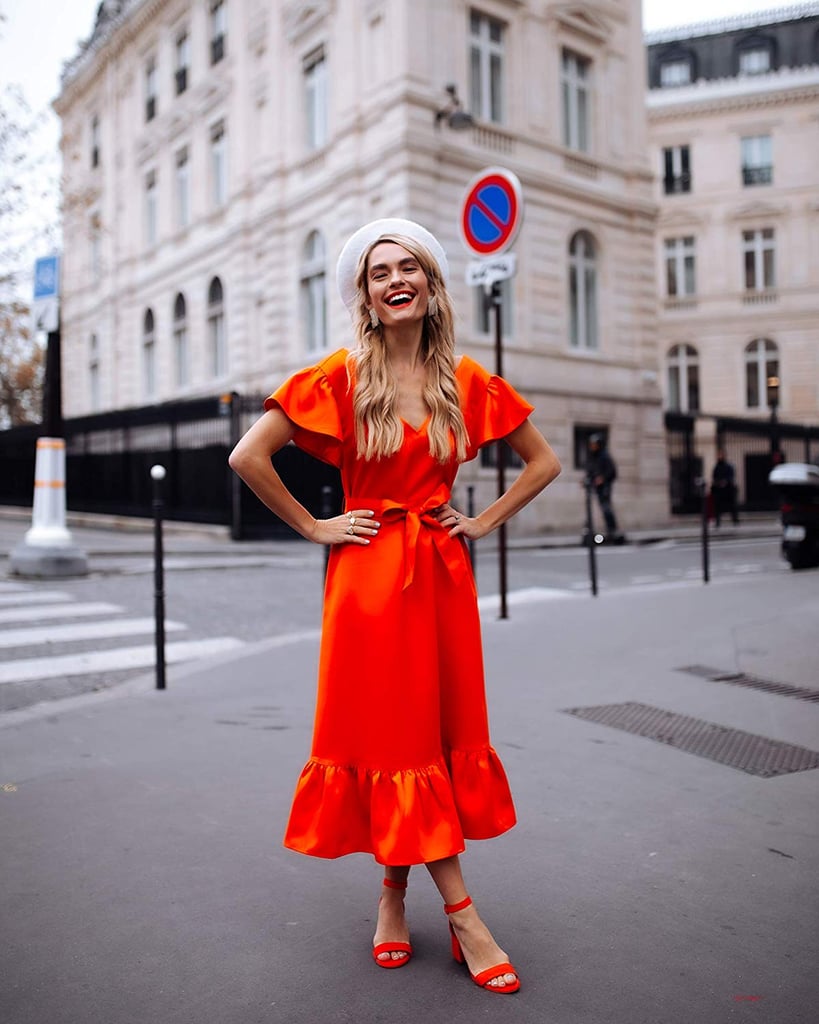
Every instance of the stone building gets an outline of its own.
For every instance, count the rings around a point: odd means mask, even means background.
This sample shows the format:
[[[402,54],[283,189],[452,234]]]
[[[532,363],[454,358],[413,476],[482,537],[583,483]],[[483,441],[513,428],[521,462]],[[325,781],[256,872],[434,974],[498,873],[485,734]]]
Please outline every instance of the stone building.
[[[683,412],[766,418],[773,409],[782,420],[819,424],[819,3],[815,2],[647,35],[649,139],[659,213],[656,255],[660,292],[658,336],[666,408]],[[714,458],[713,422],[698,423],[706,464]]]
[[[228,391],[268,392],[288,373],[349,342],[349,320],[334,287],[335,260],[344,241],[360,223],[381,216],[408,216],[438,233],[450,256],[460,347],[492,369],[493,337],[481,290],[467,287],[464,277],[469,257],[459,238],[458,212],[468,180],[482,168],[500,164],[520,176],[526,221],[515,244],[520,272],[504,287],[504,375],[536,405],[535,419],[563,460],[564,473],[553,489],[520,517],[516,530],[580,527],[582,465],[588,432],[603,429],[619,465],[617,507],[626,526],[658,522],[668,515],[664,442],[656,349],[655,205],[646,131],[644,61],[639,0],[563,3],[546,0],[452,0],[427,5],[405,0],[110,0],[101,4],[93,34],[64,72],[56,108],[62,120],[65,175],[64,334],[66,415]],[[488,459],[463,468],[458,485],[476,484],[479,503],[492,498],[495,476]]]

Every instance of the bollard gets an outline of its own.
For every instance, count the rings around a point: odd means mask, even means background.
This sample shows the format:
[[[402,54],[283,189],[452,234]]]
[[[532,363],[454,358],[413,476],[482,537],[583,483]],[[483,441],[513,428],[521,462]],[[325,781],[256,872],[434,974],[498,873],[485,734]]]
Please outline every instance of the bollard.
[[[474,485],[467,485],[467,516],[473,519],[475,514],[474,491]],[[467,542],[472,569],[474,574],[476,570],[476,548],[474,540],[470,538]]]
[[[321,518],[328,519],[332,517],[333,511],[333,488],[329,485],[323,485],[321,492],[322,497],[321,510]],[[325,580],[328,567],[330,551],[330,545],[325,545],[324,552],[324,576]]]
[[[166,475],[166,469],[160,465],[153,465],[150,471],[153,484],[154,544],[154,601],[155,623],[156,673],[156,690],[166,690],[165,653],[165,621],[162,519],[163,512],[162,485]]]
[[[708,492],[707,483],[704,478],[698,478],[696,482],[699,487],[701,495],[701,528],[702,560],[703,582],[708,583],[710,579],[709,550],[709,523]]]
[[[597,542],[594,534],[591,493],[592,483],[590,479],[584,481],[586,521],[585,538],[589,553],[589,566],[592,596],[597,596],[598,592],[597,582],[596,549]]]

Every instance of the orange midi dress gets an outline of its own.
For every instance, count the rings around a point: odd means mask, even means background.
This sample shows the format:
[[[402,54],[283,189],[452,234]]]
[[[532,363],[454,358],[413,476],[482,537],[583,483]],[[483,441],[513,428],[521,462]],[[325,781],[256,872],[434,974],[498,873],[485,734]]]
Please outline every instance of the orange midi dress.
[[[384,865],[422,864],[463,852],[466,840],[496,837],[515,825],[515,810],[503,766],[489,739],[477,593],[465,543],[436,522],[430,512],[447,501],[459,465],[454,458],[443,465],[430,456],[425,422],[417,430],[405,422],[403,447],[391,457],[367,461],[357,456],[345,350],[339,350],[317,365],[296,373],[266,400],[265,409],[280,407],[295,425],[295,444],[340,469],[347,510],[372,509],[382,527],[369,545],[338,545],[331,548],[325,591],[317,700],[311,756],[298,781],[283,845],[316,857],[332,858],[365,851]],[[507,435],[528,417],[533,408],[505,382],[464,356],[455,370],[469,439],[468,459],[474,458],[481,446]]]

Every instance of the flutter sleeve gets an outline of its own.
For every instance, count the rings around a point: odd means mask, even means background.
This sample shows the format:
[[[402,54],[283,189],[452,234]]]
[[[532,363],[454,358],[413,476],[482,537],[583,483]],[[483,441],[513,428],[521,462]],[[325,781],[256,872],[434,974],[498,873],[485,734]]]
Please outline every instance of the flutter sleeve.
[[[470,448],[476,451],[490,442],[506,437],[525,421],[534,410],[533,406],[527,401],[503,378],[491,374],[477,363],[470,359],[464,369],[463,378],[465,378],[463,390],[464,413],[470,440]]]
[[[340,412],[334,388],[324,366],[320,364],[297,372],[287,380],[264,401],[265,411],[278,406],[295,425],[294,443],[301,449],[325,462],[337,467],[341,465],[343,432]]]

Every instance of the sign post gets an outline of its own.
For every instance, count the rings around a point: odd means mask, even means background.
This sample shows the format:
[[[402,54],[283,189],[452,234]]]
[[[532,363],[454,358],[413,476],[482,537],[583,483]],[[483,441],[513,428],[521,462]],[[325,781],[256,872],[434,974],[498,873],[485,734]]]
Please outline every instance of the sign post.
[[[466,284],[483,287],[487,301],[490,297],[494,309],[495,371],[498,376],[503,376],[502,328],[503,323],[501,282],[516,275],[517,255],[506,251],[515,239],[523,217],[522,189],[517,176],[504,168],[492,167],[480,172],[469,182],[461,208],[460,225],[462,239],[468,250],[476,256],[467,266]],[[507,596],[507,560],[506,527],[503,523],[498,532],[500,619],[508,619]],[[506,446],[500,439],[496,442],[497,488],[499,497],[504,493]]]
[[[44,435],[38,438],[36,449],[32,511],[32,524],[23,541],[10,555],[10,566],[13,573],[24,576],[44,578],[85,575],[88,571],[87,555],[73,544],[71,535],[66,526],[65,454],[61,397],[61,372],[59,298],[59,256],[50,256],[36,260],[34,275],[34,294],[32,308],[34,330],[48,332],[43,420]]]

